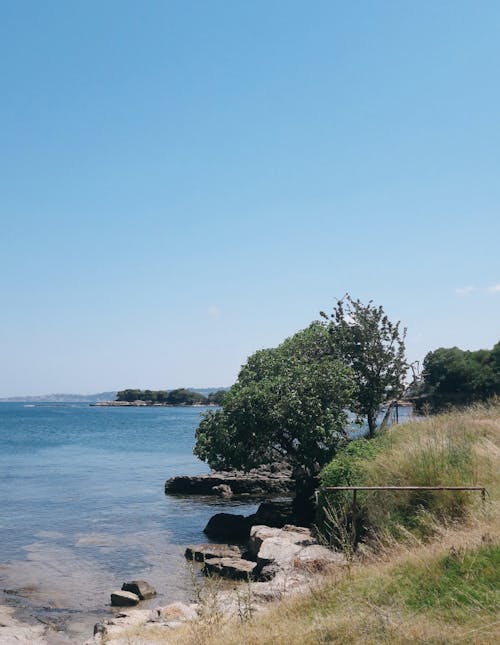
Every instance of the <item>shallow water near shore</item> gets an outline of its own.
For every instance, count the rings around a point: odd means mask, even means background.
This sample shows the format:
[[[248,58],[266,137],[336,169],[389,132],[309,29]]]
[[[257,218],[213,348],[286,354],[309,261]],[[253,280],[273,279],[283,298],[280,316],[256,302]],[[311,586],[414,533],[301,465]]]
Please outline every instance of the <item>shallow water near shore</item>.
[[[97,408],[82,404],[39,404],[34,406],[0,403],[0,603],[17,607],[20,617],[50,626],[54,629],[52,643],[82,642],[92,635],[92,624],[113,611],[109,606],[110,593],[128,579],[146,578],[157,590],[159,595],[146,606],[159,605],[176,600],[189,599],[192,593],[192,576],[182,556],[186,544],[207,541],[202,531],[211,515],[231,507],[231,512],[251,514],[257,505],[208,498],[164,496],[164,483],[167,478],[179,474],[199,474],[208,471],[208,467],[192,455],[194,432],[204,408]]]

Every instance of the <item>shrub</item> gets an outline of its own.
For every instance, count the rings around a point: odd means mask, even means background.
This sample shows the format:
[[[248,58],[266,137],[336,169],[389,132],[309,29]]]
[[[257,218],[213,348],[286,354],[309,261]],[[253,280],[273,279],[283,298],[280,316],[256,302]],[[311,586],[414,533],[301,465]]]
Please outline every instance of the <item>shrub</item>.
[[[369,440],[364,438],[351,441],[325,467],[320,474],[320,479],[322,487],[335,486],[345,486],[362,485],[364,474],[364,466],[367,461],[374,458],[381,447],[381,443],[380,439]]]
[[[365,480],[366,463],[374,458],[382,446],[381,438],[370,440],[364,438],[350,441],[325,467],[320,474],[321,487],[363,485]],[[316,516],[316,527],[323,540],[332,546],[342,550],[347,556],[352,544],[351,532],[352,528],[352,494],[347,491],[324,491],[319,497],[318,510]],[[364,508],[360,508],[357,514],[356,527],[356,535],[359,540],[365,533],[366,521]]]

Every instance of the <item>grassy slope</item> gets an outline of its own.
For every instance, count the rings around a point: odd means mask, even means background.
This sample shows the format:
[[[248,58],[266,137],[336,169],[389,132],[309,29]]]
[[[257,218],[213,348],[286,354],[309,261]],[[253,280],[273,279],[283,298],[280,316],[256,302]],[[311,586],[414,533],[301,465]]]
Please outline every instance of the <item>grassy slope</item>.
[[[141,641],[140,634],[130,635],[130,643],[157,642],[183,644],[272,644],[303,645],[325,643],[500,643],[500,405],[474,408],[464,413],[442,415],[395,428],[382,439],[382,448],[362,466],[364,483],[383,484],[443,484],[480,483],[486,485],[491,496],[483,509],[479,497],[471,494],[460,496],[459,501],[450,494],[425,499],[426,512],[419,515],[418,501],[410,494],[402,498],[379,498],[375,504],[365,500],[372,524],[378,531],[350,567],[319,583],[312,583],[309,595],[275,604],[270,610],[239,624],[224,624],[221,619],[200,621],[170,636],[158,631],[158,641]]]

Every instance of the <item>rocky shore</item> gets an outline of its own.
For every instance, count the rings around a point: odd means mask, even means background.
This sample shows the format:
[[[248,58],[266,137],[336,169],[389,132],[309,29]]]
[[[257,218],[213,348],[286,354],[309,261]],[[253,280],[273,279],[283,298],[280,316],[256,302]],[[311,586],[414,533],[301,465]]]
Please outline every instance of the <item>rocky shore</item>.
[[[4,645],[49,645],[45,637],[45,628],[42,624],[37,625],[33,625],[17,620],[14,615],[15,611],[14,608],[2,605],[0,605],[0,642]]]
[[[200,594],[197,602],[189,605],[178,602],[154,609],[126,608],[114,617],[96,625],[93,638],[87,641],[87,645],[102,643],[104,638],[108,645],[125,645],[139,638],[141,642],[148,642],[148,631],[158,636],[158,629],[170,632],[190,622],[195,626],[210,618],[206,612],[217,612],[223,621],[241,617],[242,611],[249,616],[254,612],[264,610],[272,601],[309,590],[321,581],[322,577],[336,568],[346,564],[342,554],[334,552],[318,543],[309,529],[291,525],[278,528],[261,525],[253,525],[245,546],[205,544],[187,547],[186,558],[192,561],[194,566],[199,566],[205,576],[242,580],[230,589],[216,590],[206,589]]]

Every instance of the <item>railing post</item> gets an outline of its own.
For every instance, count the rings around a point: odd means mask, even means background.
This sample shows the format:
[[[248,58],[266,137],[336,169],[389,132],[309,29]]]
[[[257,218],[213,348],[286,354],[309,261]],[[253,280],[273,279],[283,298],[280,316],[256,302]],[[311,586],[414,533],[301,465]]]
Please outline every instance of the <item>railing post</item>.
[[[354,554],[356,546],[356,497],[357,489],[355,488],[353,489],[352,508],[351,529],[352,549]]]

